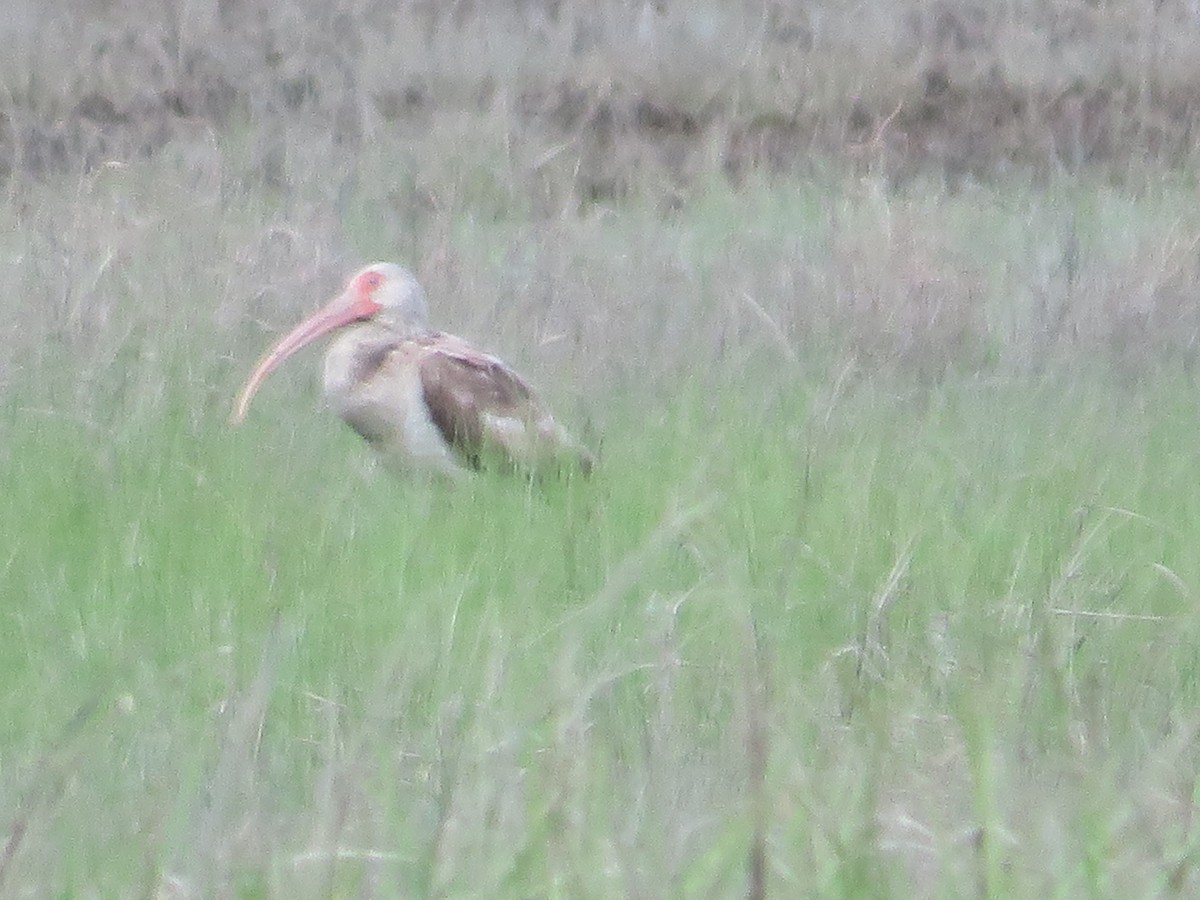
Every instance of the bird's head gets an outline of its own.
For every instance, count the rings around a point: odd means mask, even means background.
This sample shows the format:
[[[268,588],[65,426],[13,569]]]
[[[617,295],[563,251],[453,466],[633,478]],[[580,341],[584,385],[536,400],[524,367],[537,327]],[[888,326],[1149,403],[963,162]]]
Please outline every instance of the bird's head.
[[[341,297],[360,310],[370,310],[357,318],[376,318],[385,324],[404,331],[427,329],[428,315],[424,289],[410,271],[394,263],[383,262],[373,264],[361,270],[350,279]]]
[[[281,363],[304,346],[325,334],[355,322],[373,319],[402,333],[426,330],[428,317],[424,290],[411,272],[396,264],[384,262],[367,266],[351,277],[343,291],[281,339],[267,352],[247,381],[237,401],[232,417],[235,424],[244,418],[249,405],[261,382]]]

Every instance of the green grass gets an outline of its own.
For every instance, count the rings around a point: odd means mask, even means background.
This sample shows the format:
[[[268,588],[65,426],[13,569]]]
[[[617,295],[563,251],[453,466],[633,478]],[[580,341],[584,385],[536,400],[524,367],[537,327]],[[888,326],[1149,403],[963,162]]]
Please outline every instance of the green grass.
[[[870,177],[704,187],[667,212],[647,197],[593,215],[540,218],[518,202],[480,217],[469,189],[432,212],[397,211],[367,186],[338,206],[339,179],[297,170],[297,190],[274,195],[247,185],[237,149],[216,140],[188,156],[94,171],[71,185],[30,183],[0,206],[20,226],[0,236],[6,332],[0,374],[0,892],[41,896],[431,896],[745,896],[753,857],[764,857],[769,896],[1122,897],[1195,893],[1198,652],[1200,414],[1189,356],[1190,236],[1200,230],[1187,187],[1156,177],[1124,190],[1086,182],[897,191]],[[383,255],[411,262],[426,281],[436,322],[497,349],[540,384],[566,423],[601,442],[601,464],[592,480],[540,485],[486,477],[455,491],[389,478],[315,397],[316,353],[303,354],[270,379],[241,429],[225,423],[236,388],[268,341],[319,302],[353,264]],[[380,172],[396,148],[381,141],[360,163]],[[494,184],[517,184],[520,173],[496,162]]]
[[[1188,164],[1196,52],[1184,4],[980,4],[975,1],[839,4],[553,3],[234,3],[26,5],[3,31],[0,234],[0,897],[697,897],[1151,898],[1200,895],[1197,738],[1200,733],[1200,419],[1194,358],[1200,331],[1200,210]],[[389,478],[316,398],[317,353],[303,354],[270,378],[241,429],[226,424],[234,393],[264,347],[366,260],[411,264],[427,288],[434,322],[502,354],[540,386],[558,415],[602,451],[592,480],[536,485],[486,476],[457,491]]]
[[[1195,605],[1200,413],[1182,376],[1134,388],[1076,374],[961,380],[901,394],[883,378],[862,379],[831,402],[820,381],[802,381],[770,405],[747,398],[735,383],[718,396],[685,387],[661,416],[618,405],[595,480],[537,487],[487,478],[455,493],[363,472],[364,450],[328,416],[263,411],[236,433],[215,416],[192,428],[179,410],[94,429],[8,401],[2,469],[3,680],[0,798],[23,830],[5,880],[49,895],[140,894],[168,875],[245,897],[289,892],[475,896],[737,895],[742,889],[754,821],[746,729],[762,716],[770,754],[763,788],[771,888],[813,895],[1148,895],[1166,889],[1174,864],[1190,884],[1195,834],[1177,804],[1191,802],[1198,662]]]

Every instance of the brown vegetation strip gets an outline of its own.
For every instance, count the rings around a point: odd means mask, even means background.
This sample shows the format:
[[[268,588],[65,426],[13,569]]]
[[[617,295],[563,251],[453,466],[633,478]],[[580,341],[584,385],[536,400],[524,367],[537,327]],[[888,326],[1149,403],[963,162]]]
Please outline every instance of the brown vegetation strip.
[[[581,161],[581,191],[592,199],[620,198],[631,169],[650,164],[682,182],[715,169],[736,180],[757,167],[783,173],[807,170],[815,156],[869,164],[901,177],[929,169],[954,177],[986,178],[1018,167],[1042,173],[1098,165],[1119,172],[1132,164],[1182,164],[1191,156],[1200,94],[1200,26],[1188,5],[1121,0],[1100,6],[1071,2],[996,4],[965,0],[807,4],[803,10],[779,0],[708,7],[674,0],[643,4],[552,2],[520,4],[355,4],[353,9],[301,0],[269,4],[227,0],[196,21],[181,22],[166,7],[148,15],[141,4],[106,3],[85,14],[63,2],[31,14],[29,29],[7,33],[10,60],[1,71],[11,100],[0,116],[0,174],[43,174],[152,153],[188,130],[305,119],[354,141],[378,129],[423,130],[440,117],[468,113],[509,132],[538,131],[548,142],[571,141]]]

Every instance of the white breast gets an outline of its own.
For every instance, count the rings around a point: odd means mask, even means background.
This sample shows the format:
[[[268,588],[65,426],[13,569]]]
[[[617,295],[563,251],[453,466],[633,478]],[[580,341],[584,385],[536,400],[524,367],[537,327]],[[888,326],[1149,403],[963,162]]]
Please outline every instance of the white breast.
[[[349,331],[334,341],[325,357],[324,387],[327,400],[338,415],[367,440],[389,465],[406,470],[424,470],[454,477],[465,475],[467,471],[457,463],[452,452],[431,417],[425,401],[415,354],[401,344],[389,353],[384,364],[361,379],[358,372],[361,345],[380,336],[368,326]]]

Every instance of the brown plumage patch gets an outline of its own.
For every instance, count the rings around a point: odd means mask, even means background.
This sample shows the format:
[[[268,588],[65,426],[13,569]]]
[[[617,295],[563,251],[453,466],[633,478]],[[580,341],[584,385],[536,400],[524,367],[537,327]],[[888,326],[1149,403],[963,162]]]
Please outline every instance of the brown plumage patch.
[[[365,341],[357,346],[354,351],[352,380],[356,383],[361,384],[373,379],[387,362],[391,353],[404,342],[398,338],[390,338],[385,340]]]
[[[484,416],[488,415],[528,422],[537,418],[539,410],[532,389],[514,372],[497,359],[471,350],[467,347],[457,348],[444,336],[438,335],[421,340],[424,351],[420,356],[419,371],[425,401],[433,421],[445,440],[474,469],[481,467],[486,435]]]

